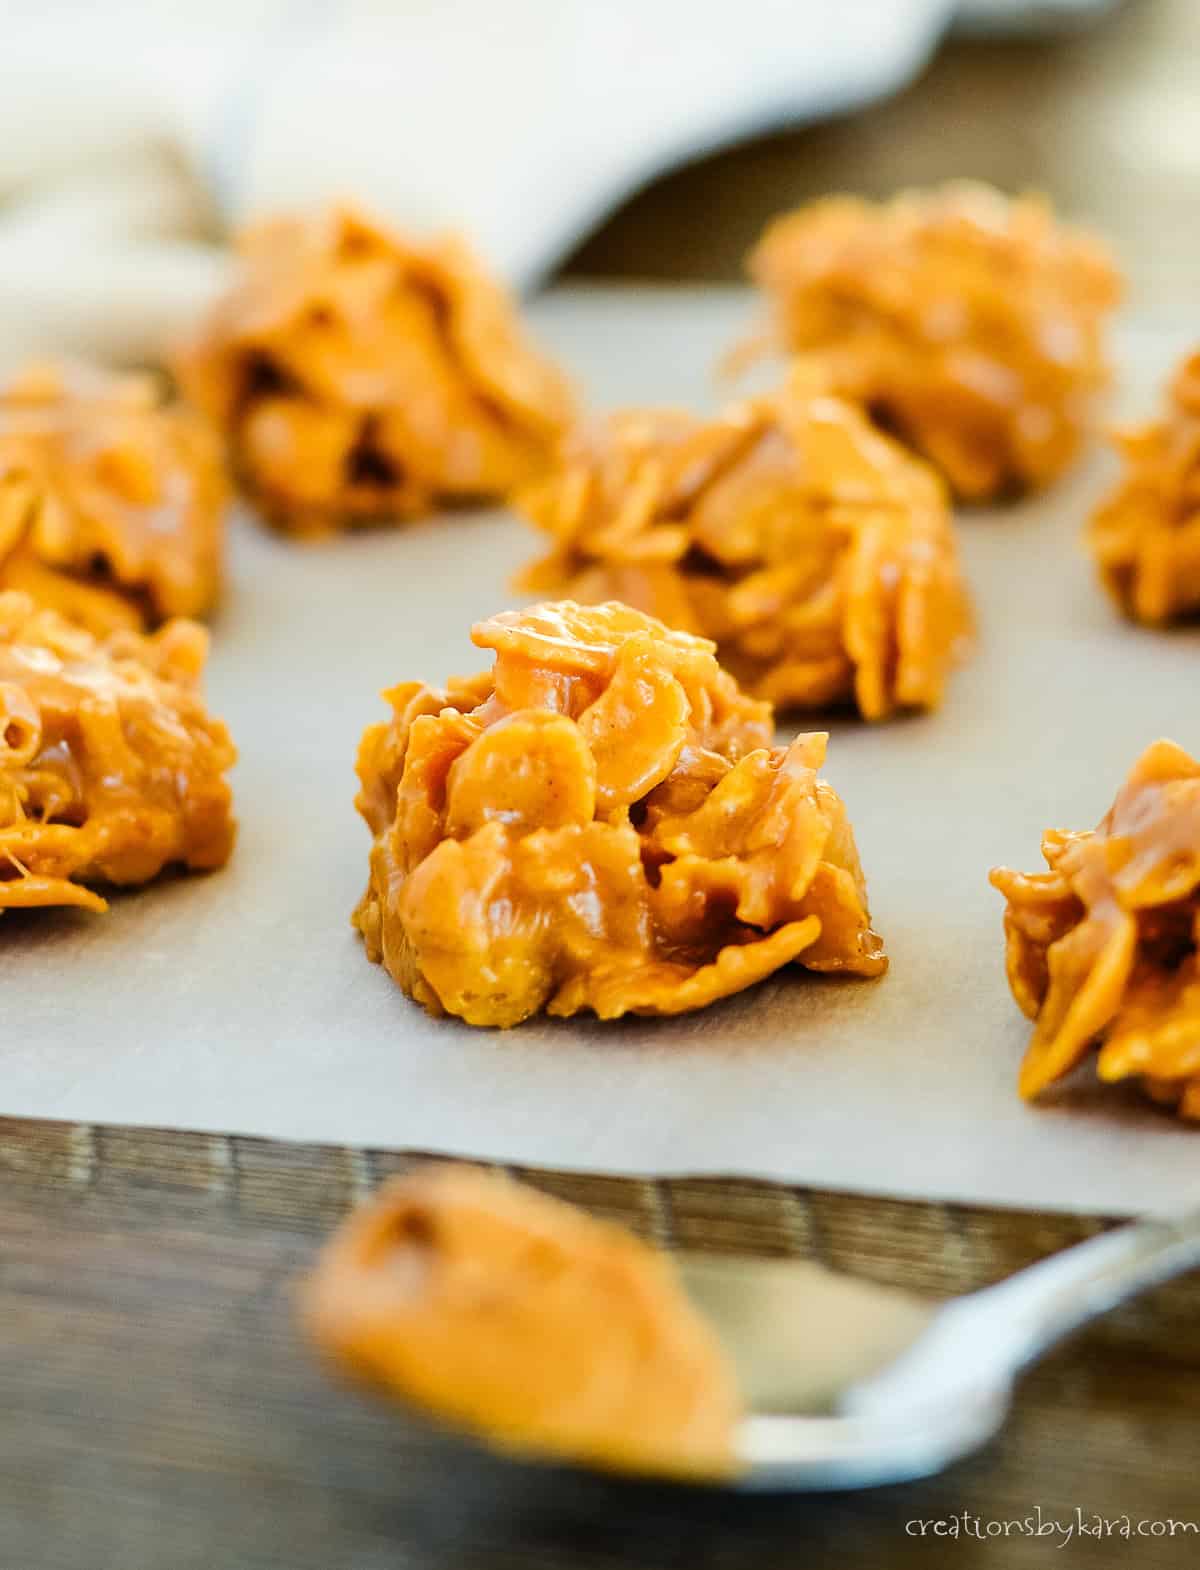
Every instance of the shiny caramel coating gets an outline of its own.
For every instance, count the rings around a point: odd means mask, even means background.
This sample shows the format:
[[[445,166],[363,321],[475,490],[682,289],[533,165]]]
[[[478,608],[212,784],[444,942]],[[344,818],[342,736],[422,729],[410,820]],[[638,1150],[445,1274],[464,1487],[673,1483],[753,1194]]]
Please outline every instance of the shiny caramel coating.
[[[1183,1117],[1200,1119],[1200,765],[1172,742],[1158,741],[1142,755],[1096,831],[1047,831],[1042,847],[1050,872],[1028,874],[994,868],[990,881],[1006,897],[1007,971],[1015,999],[1037,1024],[1020,1074],[1020,1092],[1030,1099],[1068,1073],[1096,1046],[1098,1076],[1108,1082],[1136,1076],[1151,1095],[1176,1107]]]
[[[176,371],[187,394],[227,432],[237,467],[250,493],[273,523],[293,533],[320,533],[360,523],[417,516],[443,502],[499,497],[538,470],[571,413],[571,395],[564,377],[526,339],[514,303],[461,240],[450,238],[419,245],[348,208],[338,208],[313,219],[281,219],[259,225],[243,236],[241,276],[177,357]]]
[[[624,1230],[500,1175],[469,1168],[435,1167],[393,1180],[344,1224],[324,1252],[305,1298],[306,1323],[320,1348],[353,1376],[478,1435],[504,1451],[625,1471],[698,1479],[728,1477],[735,1469],[733,1438],[741,1404],[734,1377],[714,1333],[689,1302],[666,1257]]]
[[[881,941],[870,927],[863,874],[842,801],[818,775],[828,738],[815,733],[773,750],[770,706],[747,697],[715,660],[712,645],[615,602],[588,608],[566,601],[498,615],[472,629],[473,642],[496,653],[494,670],[438,689],[408,682],[387,692],[394,716],[367,729],[359,751],[359,809],[374,835],[368,888],[354,917],[371,959],[382,962],[402,988],[434,1014],[450,1013],[478,1026],[511,1026],[541,1011],[564,1017],[589,1008],[601,1018],[685,1012],[740,991],[791,961],[813,970],[879,975],[887,965]]]
[[[1168,407],[1163,419],[1118,430],[1114,438],[1125,467],[1117,486],[1091,516],[1087,535],[1106,587],[1127,615],[1150,626],[1200,615],[1200,352],[1195,352],[1177,370],[1169,387]]]
[[[224,777],[236,756],[225,726],[206,712],[198,688],[208,646],[205,629],[189,621],[174,619],[150,636],[122,630],[101,641],[20,593],[0,593],[0,909],[67,904],[102,912],[107,906],[95,886],[143,884],[170,866],[205,871],[225,864],[235,841],[230,789]]]
[[[212,609],[219,595],[228,486],[220,443],[207,421],[180,403],[166,401],[157,378],[139,374],[115,376],[85,366],[49,363],[30,366],[0,387],[0,589],[20,590],[101,638],[119,629],[143,630],[174,616],[200,616]]]
[[[628,410],[570,435],[553,472],[517,497],[528,518],[552,538],[551,551],[524,574],[520,585],[531,591],[565,593],[586,603],[616,597],[676,626],[717,641],[721,660],[749,692],[787,710],[855,704],[864,717],[878,721],[899,709],[937,706],[949,672],[970,646],[971,612],[944,490],[932,470],[873,428],[860,410],[827,394],[813,378],[800,371],[776,394],[741,403],[712,420],[669,409]]]
[[[772,337],[794,352],[818,360],[837,392],[860,403],[881,423],[939,468],[959,497],[973,501],[1045,487],[1070,465],[1093,418],[1096,398],[1109,379],[1104,343],[1105,321],[1119,301],[1122,281],[1105,246],[1090,233],[1058,223],[1046,202],[1029,196],[1011,200],[985,185],[954,183],[934,190],[906,192],[883,204],[842,196],[822,199],[770,223],[750,258],[750,271],[773,307]]]

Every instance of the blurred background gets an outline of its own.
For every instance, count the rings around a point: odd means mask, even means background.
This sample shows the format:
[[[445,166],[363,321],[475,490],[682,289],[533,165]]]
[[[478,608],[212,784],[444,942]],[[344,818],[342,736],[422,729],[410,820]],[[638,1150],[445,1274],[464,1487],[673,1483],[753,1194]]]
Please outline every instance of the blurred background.
[[[735,280],[748,247],[771,214],[829,190],[882,194],[955,176],[982,177],[1008,190],[1043,189],[1068,216],[1090,220],[1108,235],[1130,276],[1135,307],[1171,310],[1193,301],[1200,214],[1200,4],[1190,0],[552,0],[39,0],[0,0],[0,335],[9,356],[55,349],[129,360],[151,358],[224,282],[229,235],[262,214],[353,196],[408,229],[462,228],[513,285],[529,292],[558,275],[689,280]]]
[[[571,255],[565,267],[572,274],[735,280],[748,247],[771,214],[833,189],[882,197],[905,185],[922,185],[963,175],[991,181],[1010,192],[1031,187],[1045,191],[1070,215],[1090,220],[1110,237],[1131,278],[1131,301],[1140,311],[1196,305],[1200,283],[1200,7],[1197,0],[1127,0],[1114,6],[1047,16],[1016,8],[1012,33],[962,27],[947,37],[915,79],[887,100],[836,118],[725,150],[659,179],[624,205]]]

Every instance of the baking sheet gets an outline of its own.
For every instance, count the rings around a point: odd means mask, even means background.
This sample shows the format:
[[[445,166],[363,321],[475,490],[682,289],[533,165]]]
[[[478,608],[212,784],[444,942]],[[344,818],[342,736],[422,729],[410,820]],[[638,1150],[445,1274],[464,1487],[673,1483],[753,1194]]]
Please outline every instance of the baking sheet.
[[[1099,591],[1077,539],[1086,508],[1113,471],[1101,454],[1048,496],[1019,507],[967,515],[961,529],[981,619],[981,648],[938,714],[871,728],[836,722],[826,774],[847,799],[893,968],[880,983],[821,981],[797,970],[703,1013],[663,1022],[534,1022],[504,1034],[426,1018],[363,953],[347,919],[365,880],[368,834],[352,809],[354,750],[363,725],[384,713],[377,690],[405,677],[438,680],[486,664],[467,642],[469,623],[509,602],[506,582],[536,543],[515,520],[484,511],[315,546],[287,545],[241,518],[235,531],[231,592],[217,624],[209,692],[242,749],[235,780],[242,838],[227,870],[120,897],[106,918],[54,912],[7,916],[0,928],[1,1111],[472,1154],[482,1158],[616,1171],[740,1173],[846,1189],[1102,1212],[1154,1208],[1200,1198],[1200,1136],[1130,1094],[1098,1088],[1088,1074],[1050,1105],[1033,1110],[1017,1101],[1014,1075],[1029,1031],[1004,982],[1000,900],[985,880],[993,862],[1036,867],[1042,828],[1095,823],[1138,750],[1162,733],[1200,751],[1200,630],[1154,635],[1122,624]],[[752,306],[738,291],[572,291],[549,296],[536,310],[543,338],[577,370],[595,401],[713,402],[712,361],[745,328]],[[1148,409],[1188,330],[1130,327],[1120,336],[1124,406]]]

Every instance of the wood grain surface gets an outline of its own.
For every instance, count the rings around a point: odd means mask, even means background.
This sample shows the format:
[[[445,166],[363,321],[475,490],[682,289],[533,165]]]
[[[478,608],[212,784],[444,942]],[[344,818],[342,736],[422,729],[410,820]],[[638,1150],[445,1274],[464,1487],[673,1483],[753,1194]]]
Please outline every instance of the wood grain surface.
[[[324,1233],[382,1178],[421,1157],[192,1134],[7,1120],[0,1128],[0,1563],[9,1570],[335,1570],[461,1566],[474,1570],[729,1569],[744,1567],[1123,1565],[1145,1570],[1200,1563],[1200,1537],[1113,1539],[972,1535],[1035,1513],[1067,1525],[1084,1518],[1198,1519],[1196,1425],[1200,1401],[1200,1280],[1177,1282],[1115,1316],[1053,1357],[1025,1381],[1010,1427],[986,1453],[927,1483],[854,1495],[761,1499],[616,1481],[499,1461],[336,1385],[319,1366],[294,1326],[293,1293]],[[1096,1230],[1100,1222],[790,1189],[740,1180],[646,1181],[538,1172],[519,1175],[670,1246],[806,1256],[873,1278],[941,1295],[982,1285]],[[959,1519],[960,1538],[913,1537],[909,1522]]]

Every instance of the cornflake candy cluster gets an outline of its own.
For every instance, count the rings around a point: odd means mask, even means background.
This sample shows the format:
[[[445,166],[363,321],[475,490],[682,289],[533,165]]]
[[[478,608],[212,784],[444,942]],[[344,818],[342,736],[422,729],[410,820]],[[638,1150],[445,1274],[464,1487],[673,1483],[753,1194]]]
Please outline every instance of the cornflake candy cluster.
[[[107,904],[93,886],[141,884],[173,865],[195,870],[218,868],[230,857],[234,838],[230,790],[224,776],[237,756],[224,725],[206,712],[198,685],[207,651],[207,634],[196,623],[174,620],[151,636],[119,631],[103,642],[16,592],[0,594],[0,909],[65,904],[102,912]]]
[[[1200,765],[1173,743],[1161,740],[1144,752],[1097,830],[1088,832],[1049,831],[1042,840],[1048,873],[1024,874],[1000,867],[990,880],[1007,899],[1008,976],[1016,1000],[1037,1025],[1020,1075],[1021,1094],[1031,1098],[1068,1073],[1098,1044],[1097,1070],[1105,1082],[1137,1077],[1154,1098],[1176,1107],[1183,1117],[1200,1119]]]
[[[588,608],[567,601],[498,615],[472,629],[473,642],[496,653],[494,670],[435,689],[413,682],[391,689],[392,719],[367,729],[359,752],[359,809],[374,835],[368,888],[354,918],[371,957],[432,1014],[454,1014],[477,1026],[511,1026],[537,1013],[676,1014],[739,991],[793,961],[813,970],[879,975],[887,965],[881,941],[870,927],[864,878],[843,803],[818,775],[828,738],[816,733],[774,750],[770,708],[746,696],[716,662],[712,645],[615,602]]]
[[[616,598],[717,643],[721,660],[750,693],[785,709],[855,704],[866,719],[882,719],[898,708],[933,707],[940,701],[948,673],[970,645],[971,613],[944,489],[933,471],[873,428],[861,411],[823,391],[819,379],[800,371],[778,393],[736,406],[714,420],[668,410],[625,411],[566,440],[556,470],[518,497],[525,512],[553,541],[550,552],[523,576],[522,586],[536,593],[564,593],[587,603]]]
[[[1069,465],[1092,418],[1096,395],[1109,380],[1103,340],[1105,321],[1120,300],[1121,279],[1104,245],[1088,233],[1059,224],[1044,201],[1031,197],[1012,200],[985,186],[964,183],[902,195],[881,204],[844,196],[823,199],[771,222],[750,259],[751,273],[773,304],[775,334],[791,351],[818,356],[836,391],[864,405],[874,418],[939,467],[959,497],[974,500],[1045,486]]]
[[[499,497],[537,470],[572,412],[565,378],[525,340],[514,304],[462,242],[452,239],[419,246],[349,210],[337,210],[317,219],[280,219],[252,229],[242,241],[243,273],[179,357],[176,368],[185,391],[226,430],[242,479],[271,521],[293,532],[320,532],[357,523],[422,514],[439,501]]]
[[[1178,369],[1170,385],[1168,409],[1163,419],[1118,431],[1115,440],[1126,470],[1111,496],[1092,514],[1088,537],[1105,585],[1121,608],[1134,619],[1154,626],[1200,613],[1200,352],[1191,355]]]
[[[467,1168],[434,1167],[391,1182],[334,1237],[321,1259],[306,1296],[307,1323],[318,1345],[353,1376],[474,1432],[505,1451],[581,1461],[607,1469],[700,1478],[727,1476],[736,1470],[733,1436],[742,1405],[732,1370],[714,1332],[690,1303],[668,1259],[623,1230],[500,1175]]]
[[[158,379],[145,375],[114,376],[84,366],[35,365],[0,387],[0,589],[22,590],[100,637],[120,628],[142,629],[174,616],[200,616],[212,608],[219,594],[227,487],[220,443],[206,421],[178,403],[166,402]]]

